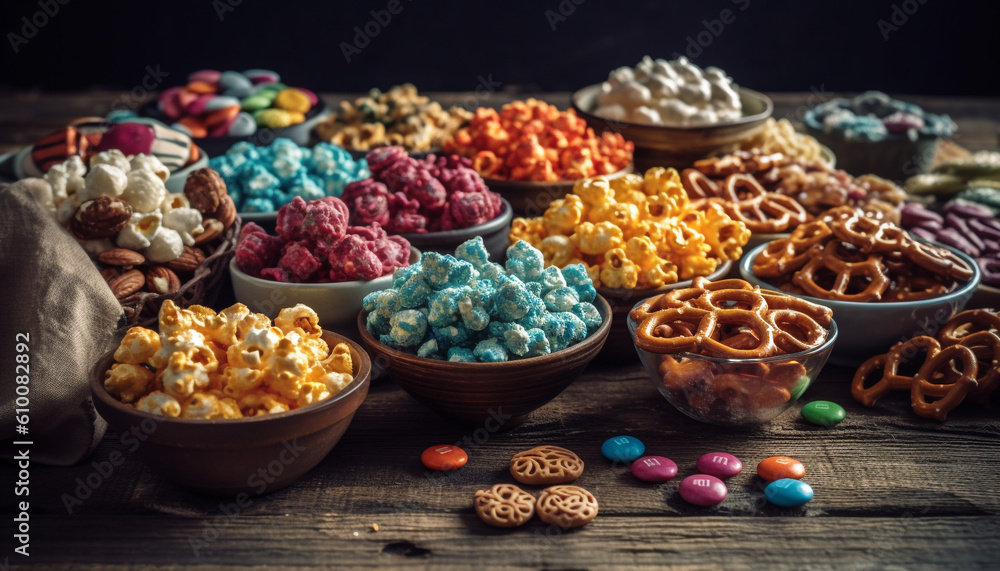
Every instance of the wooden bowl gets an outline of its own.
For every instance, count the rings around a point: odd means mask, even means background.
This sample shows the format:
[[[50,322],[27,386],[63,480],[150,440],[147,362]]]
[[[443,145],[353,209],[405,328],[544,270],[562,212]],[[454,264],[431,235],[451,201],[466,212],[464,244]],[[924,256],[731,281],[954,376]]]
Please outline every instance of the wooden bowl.
[[[521,425],[530,413],[552,400],[580,375],[591,360],[600,352],[611,328],[612,314],[608,302],[598,295],[594,302],[603,319],[602,325],[582,342],[549,355],[497,363],[459,363],[419,357],[387,347],[370,334],[365,327],[367,312],[360,312],[357,323],[362,339],[377,364],[385,367],[391,379],[417,400],[440,415],[460,423],[473,425],[498,424],[501,430]]]
[[[536,217],[543,215],[545,211],[553,200],[560,199],[572,192],[574,186],[577,181],[536,182],[532,181],[518,181],[483,177],[490,190],[498,193],[511,204],[515,216]],[[605,176],[609,178],[616,178],[624,175],[633,172],[633,165],[629,164],[624,169]]]
[[[773,112],[773,104],[770,98],[756,91],[740,88],[739,93],[743,108],[743,116],[735,121],[704,126],[679,127],[641,124],[611,120],[593,115],[592,111],[596,108],[596,98],[602,91],[602,84],[594,84],[578,91],[572,95],[572,108],[598,133],[609,131],[618,133],[635,144],[634,161],[636,169],[643,171],[655,166],[682,168],[690,166],[694,161],[737,150],[742,140],[754,135],[762,129],[766,120]]]
[[[101,356],[89,381],[95,408],[117,433],[134,435],[139,455],[153,469],[180,486],[203,494],[231,496],[238,493],[259,494],[268,493],[288,486],[324,459],[342,437],[368,392],[371,375],[371,359],[358,344],[334,333],[324,332],[323,338],[332,346],[343,341],[350,346],[355,380],[336,395],[319,403],[288,412],[240,419],[211,420],[168,418],[141,411],[121,402],[104,389],[104,373],[113,363],[113,351]],[[260,475],[260,470],[268,471],[266,479]]]

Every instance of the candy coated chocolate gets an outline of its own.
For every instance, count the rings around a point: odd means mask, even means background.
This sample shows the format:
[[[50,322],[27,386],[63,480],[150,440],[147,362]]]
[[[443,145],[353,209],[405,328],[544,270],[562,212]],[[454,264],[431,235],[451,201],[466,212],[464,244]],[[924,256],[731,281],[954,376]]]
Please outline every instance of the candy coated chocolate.
[[[432,470],[441,471],[449,471],[459,469],[467,463],[468,459],[467,453],[462,449],[456,446],[448,445],[438,445],[427,448],[421,455],[421,461],[425,467]]]
[[[805,420],[809,422],[820,426],[831,427],[843,421],[846,416],[846,412],[843,407],[835,403],[828,401],[812,401],[804,406],[802,410],[802,415]]]
[[[154,129],[148,125],[137,123],[120,123],[110,127],[96,147],[97,152],[113,149],[119,149],[124,155],[147,154],[151,153],[156,136]]]
[[[678,491],[683,500],[691,504],[701,506],[710,506],[719,504],[727,497],[728,491],[724,482],[715,476],[704,474],[697,474],[687,477],[681,481]]]
[[[631,436],[616,436],[605,441],[601,448],[602,454],[609,460],[623,462],[631,462],[641,457],[645,450],[645,445],[638,439]]]
[[[763,460],[758,464],[757,469],[758,476],[767,481],[774,481],[787,478],[799,480],[805,475],[805,468],[803,464],[797,460],[793,458],[785,456],[773,456]]]
[[[255,133],[257,128],[255,119],[248,113],[244,112],[240,112],[229,126],[228,136],[243,137],[251,135]]]
[[[812,500],[814,493],[810,485],[806,483],[796,479],[785,478],[774,481],[767,485],[764,491],[766,499],[771,503],[779,506],[788,507],[796,507],[801,506]]]
[[[702,473],[718,477],[723,479],[732,477],[740,473],[743,468],[743,464],[741,460],[734,455],[722,452],[712,452],[704,455],[699,458],[696,463],[697,469]]]
[[[665,482],[674,478],[678,472],[678,467],[676,463],[670,459],[662,456],[645,456],[634,461],[630,468],[631,473],[638,479],[649,482]]]
[[[207,83],[218,83],[220,78],[220,72],[217,70],[205,69],[192,72],[188,77],[189,82],[199,81]]]

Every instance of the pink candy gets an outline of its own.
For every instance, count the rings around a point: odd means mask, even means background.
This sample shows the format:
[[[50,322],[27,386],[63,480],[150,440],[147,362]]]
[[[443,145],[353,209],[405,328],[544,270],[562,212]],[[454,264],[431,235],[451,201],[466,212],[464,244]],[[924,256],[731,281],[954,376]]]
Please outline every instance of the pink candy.
[[[728,490],[725,484],[718,478],[712,475],[700,474],[696,474],[685,478],[680,484],[678,492],[682,498],[689,503],[700,506],[712,506],[720,503],[728,496]]]
[[[742,471],[743,465],[742,461],[734,455],[721,452],[714,452],[703,455],[696,461],[696,467],[700,472],[723,479],[732,477],[738,474]]]

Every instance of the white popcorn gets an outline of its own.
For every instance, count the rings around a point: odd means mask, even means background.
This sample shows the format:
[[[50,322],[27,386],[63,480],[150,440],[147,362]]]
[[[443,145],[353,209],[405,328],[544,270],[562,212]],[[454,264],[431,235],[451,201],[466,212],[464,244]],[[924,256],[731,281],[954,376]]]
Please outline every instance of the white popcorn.
[[[103,238],[99,239],[84,240],[78,239],[77,240],[86,252],[92,256],[95,256],[103,252],[114,248],[116,246],[107,238]]]
[[[79,191],[84,188],[85,184],[84,177],[73,164],[72,159],[55,165],[42,177],[52,186],[53,200],[55,204],[59,203],[70,195]],[[78,165],[83,166],[78,157],[74,157]]]
[[[170,261],[179,258],[183,252],[184,243],[179,233],[174,230],[162,227],[150,241],[150,245],[145,249],[144,254],[147,260],[156,263],[161,263]]]
[[[76,194],[81,201],[93,200],[103,195],[115,198],[121,195],[125,189],[128,181],[126,172],[114,166],[102,163],[92,167],[85,179],[86,183],[83,189],[79,190]]]
[[[129,203],[135,212],[148,213],[158,210],[167,193],[164,183],[152,170],[133,170],[127,174],[127,185],[120,198]]]
[[[134,212],[126,225],[117,235],[116,242],[120,247],[135,250],[140,250],[149,247],[153,239],[161,229],[162,214],[158,211],[148,213]]]
[[[190,202],[184,194],[178,193],[167,193],[164,197],[160,207],[161,212],[165,214],[176,208],[190,208]]]
[[[145,170],[153,172],[160,180],[165,182],[170,177],[170,171],[155,155],[138,154],[130,158],[131,171]]]
[[[113,166],[127,174],[131,169],[131,165],[129,160],[119,149],[110,149],[98,153],[90,158],[90,167],[92,171],[98,165],[103,164]]]
[[[87,168],[80,156],[76,155],[72,156],[62,163],[64,166],[67,173],[70,177],[78,177],[82,179],[87,173]]]
[[[180,236],[185,245],[190,246],[194,245],[194,236],[203,232],[202,221],[202,215],[198,210],[191,208],[174,208],[163,215],[162,226],[176,231]]]

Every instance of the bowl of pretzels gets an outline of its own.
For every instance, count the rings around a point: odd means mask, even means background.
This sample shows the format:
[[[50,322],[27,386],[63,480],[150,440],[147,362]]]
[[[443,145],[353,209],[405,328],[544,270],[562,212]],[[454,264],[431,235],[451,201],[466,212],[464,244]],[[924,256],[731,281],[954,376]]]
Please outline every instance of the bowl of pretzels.
[[[759,287],[784,291],[800,299],[825,306],[832,310],[843,333],[830,359],[834,363],[855,366],[887,347],[915,336],[932,334],[966,305],[980,282],[981,272],[974,260],[956,249],[920,240],[893,223],[871,217],[858,210],[842,208],[833,210],[813,221],[799,226],[788,237],[763,244],[749,251],[740,262],[740,276]]]
[[[642,301],[633,308],[628,317],[628,326],[641,362],[658,390],[668,402],[685,415],[703,422],[726,426],[753,426],[768,422],[790,408],[808,388],[827,362],[839,333],[830,308],[777,291],[765,290],[741,279],[710,280],[696,277],[691,287],[674,290]]]

